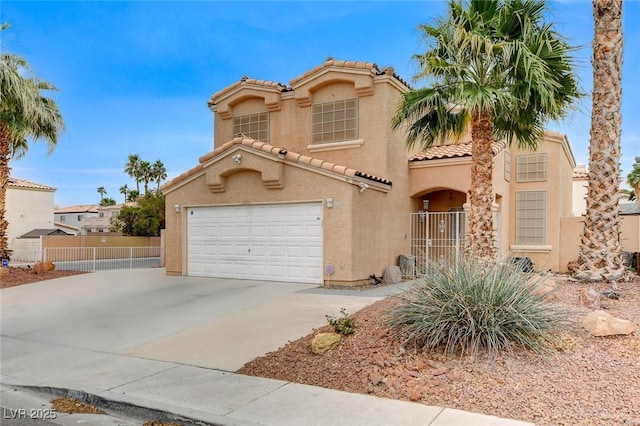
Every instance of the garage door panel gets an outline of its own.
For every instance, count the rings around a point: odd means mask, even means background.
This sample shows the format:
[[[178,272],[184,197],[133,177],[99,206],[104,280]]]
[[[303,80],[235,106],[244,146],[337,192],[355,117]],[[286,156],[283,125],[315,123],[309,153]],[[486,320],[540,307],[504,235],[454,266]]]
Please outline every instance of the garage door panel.
[[[292,281],[312,283],[322,283],[322,205],[318,203],[305,203],[301,204],[287,204],[191,208],[187,216],[188,245],[187,264],[189,275],[262,280]]]

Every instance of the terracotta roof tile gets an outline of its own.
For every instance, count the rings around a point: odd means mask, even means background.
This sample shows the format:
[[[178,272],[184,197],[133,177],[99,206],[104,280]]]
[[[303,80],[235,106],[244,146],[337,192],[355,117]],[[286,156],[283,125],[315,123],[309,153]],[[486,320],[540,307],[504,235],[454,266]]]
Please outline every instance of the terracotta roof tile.
[[[77,205],[68,207],[58,208],[59,207],[54,208],[54,213],[58,214],[67,213],[98,213],[98,205]]]
[[[44,190],[49,191],[53,191],[57,190],[53,187],[36,183],[21,179],[18,179],[10,177],[8,181],[8,187],[18,188],[31,189]]]
[[[422,161],[438,159],[467,157],[472,155],[472,143],[470,142],[444,145],[433,146],[421,152],[414,155],[408,160],[413,162],[418,161]],[[506,143],[502,142],[493,143],[492,148],[493,154],[496,155],[502,151],[506,147]]]
[[[392,182],[380,177],[361,172],[357,170],[344,166],[339,165],[316,158],[289,151],[284,148],[275,146],[264,142],[254,140],[243,135],[239,136],[215,149],[211,152],[202,156],[199,158],[200,164],[166,183],[160,189],[165,189],[171,187],[184,180],[203,169],[206,162],[212,159],[236,145],[241,145],[267,153],[274,156],[283,157],[289,161],[298,163],[344,175],[350,177],[357,177],[392,186]]]
[[[277,91],[282,92],[292,90],[281,83],[272,81],[262,80],[255,79],[244,76],[237,82],[215,93],[211,96],[209,101],[209,105],[213,105],[219,98],[241,86],[260,86],[273,88]]]
[[[576,166],[573,170],[573,179],[576,180],[587,180],[589,175],[588,171],[584,165]]]

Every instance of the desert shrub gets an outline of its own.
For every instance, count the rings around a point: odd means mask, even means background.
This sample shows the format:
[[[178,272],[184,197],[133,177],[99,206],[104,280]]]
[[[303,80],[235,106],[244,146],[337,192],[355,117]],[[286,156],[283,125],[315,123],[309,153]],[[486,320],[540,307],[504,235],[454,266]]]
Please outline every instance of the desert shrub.
[[[518,272],[511,263],[483,265],[473,260],[464,260],[445,266],[433,261],[433,270],[414,287],[397,296],[398,306],[391,312],[389,323],[396,336],[404,339],[404,343],[414,343],[428,350],[444,345],[445,352],[452,354],[459,350],[463,354],[478,355],[481,349],[485,349],[488,356],[493,359],[500,351],[509,350],[514,344],[536,352],[542,352],[559,337],[558,331],[568,325],[568,311],[546,301],[548,294],[543,291],[543,276]]]
[[[333,327],[335,332],[342,335],[349,335],[355,333],[356,328],[354,320],[350,318],[345,308],[342,308],[341,311],[342,317],[327,316],[327,322]]]

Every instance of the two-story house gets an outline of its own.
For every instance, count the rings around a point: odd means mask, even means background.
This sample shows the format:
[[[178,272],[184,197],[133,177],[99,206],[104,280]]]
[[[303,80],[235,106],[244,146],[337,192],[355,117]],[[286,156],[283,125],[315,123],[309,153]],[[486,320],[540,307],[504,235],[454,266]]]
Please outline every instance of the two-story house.
[[[64,208],[56,207],[54,210],[55,223],[73,228],[78,230],[78,234],[82,235],[86,235],[87,231],[83,226],[83,224],[86,219],[99,217],[98,205],[74,205],[76,206],[62,207]]]
[[[407,83],[390,68],[380,68],[372,63],[329,60],[285,84],[246,78],[214,94],[208,102],[215,121],[214,150],[200,158],[199,164],[161,187],[166,199],[165,265],[168,274],[349,285],[367,283],[371,274],[381,275],[386,266],[398,264],[400,255],[417,262],[453,256],[464,238],[464,214],[470,182],[471,151],[468,139],[458,144],[435,146],[423,152],[406,149],[404,132],[391,130],[390,122],[401,95],[409,90]],[[571,213],[571,175],[575,162],[565,136],[549,132],[536,153],[521,152],[502,143],[494,144],[495,225],[499,256],[528,256],[541,266],[558,270],[559,217]]]

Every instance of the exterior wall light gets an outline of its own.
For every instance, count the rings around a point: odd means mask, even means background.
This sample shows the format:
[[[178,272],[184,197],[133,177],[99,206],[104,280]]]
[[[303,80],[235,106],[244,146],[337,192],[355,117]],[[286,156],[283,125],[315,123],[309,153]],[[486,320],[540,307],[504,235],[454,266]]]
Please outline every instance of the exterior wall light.
[[[181,208],[179,204],[175,204],[174,207],[176,213],[179,213],[180,212],[180,208]]]
[[[237,154],[232,157],[232,158],[236,164],[240,164],[242,160],[242,156],[241,154]]]
[[[428,211],[429,205],[429,201],[428,199],[424,199],[423,202],[423,209],[424,211]]]

